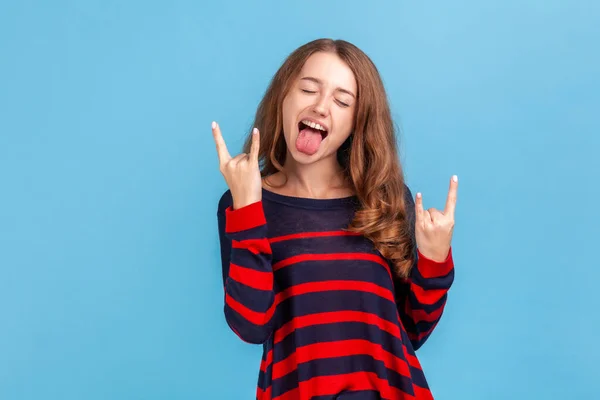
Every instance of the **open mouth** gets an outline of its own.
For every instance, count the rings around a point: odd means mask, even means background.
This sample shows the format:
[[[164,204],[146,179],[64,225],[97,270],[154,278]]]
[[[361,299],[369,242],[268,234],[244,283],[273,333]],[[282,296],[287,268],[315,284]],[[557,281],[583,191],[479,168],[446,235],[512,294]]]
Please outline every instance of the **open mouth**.
[[[328,132],[326,128],[318,124],[314,123],[310,121],[302,120],[304,121],[299,122],[298,126],[299,132],[301,132],[306,129],[312,132],[317,133],[321,135],[322,139],[324,139],[328,136]]]

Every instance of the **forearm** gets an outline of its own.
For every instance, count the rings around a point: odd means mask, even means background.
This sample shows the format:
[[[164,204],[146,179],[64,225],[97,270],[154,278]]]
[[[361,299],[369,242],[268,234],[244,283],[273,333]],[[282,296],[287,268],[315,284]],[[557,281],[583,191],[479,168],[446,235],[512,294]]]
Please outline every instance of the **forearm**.
[[[418,253],[418,262],[411,272],[411,277],[402,283],[402,294],[399,299],[398,309],[401,320],[415,349],[419,348],[428,338],[438,323],[445,308],[448,292],[454,280],[454,267],[451,249],[446,259],[441,262],[431,260]]]
[[[223,260],[224,274],[224,289],[225,293],[224,312],[228,324],[234,332],[244,340],[251,343],[262,343],[271,335],[271,323],[274,310],[274,303],[272,257],[271,249],[267,237],[267,227],[261,202],[257,202],[234,211],[231,207],[225,210],[222,242],[229,241],[230,248],[228,259]]]

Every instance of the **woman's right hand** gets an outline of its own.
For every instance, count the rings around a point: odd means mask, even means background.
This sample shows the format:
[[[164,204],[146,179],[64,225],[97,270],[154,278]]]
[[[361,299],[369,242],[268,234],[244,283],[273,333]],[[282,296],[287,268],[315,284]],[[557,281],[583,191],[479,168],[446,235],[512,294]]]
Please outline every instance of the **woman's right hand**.
[[[254,128],[252,134],[252,142],[251,149],[249,154],[243,153],[232,158],[228,151],[219,126],[216,122],[212,122],[212,128],[213,136],[215,141],[219,160],[220,169],[231,192],[233,200],[233,209],[235,210],[259,201],[262,199],[262,181],[258,162],[258,158],[260,139],[258,129]]]

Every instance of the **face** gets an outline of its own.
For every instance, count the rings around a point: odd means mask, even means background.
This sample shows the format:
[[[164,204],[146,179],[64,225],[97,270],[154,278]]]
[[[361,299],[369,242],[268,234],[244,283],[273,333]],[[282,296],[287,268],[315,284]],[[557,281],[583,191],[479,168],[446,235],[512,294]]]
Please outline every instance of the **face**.
[[[305,164],[335,156],[338,149],[350,135],[353,129],[355,107],[356,107],[357,86],[354,74],[349,67],[336,54],[327,52],[321,52],[311,55],[305,63],[299,75],[284,99],[282,107],[284,134],[289,154],[296,162]]]

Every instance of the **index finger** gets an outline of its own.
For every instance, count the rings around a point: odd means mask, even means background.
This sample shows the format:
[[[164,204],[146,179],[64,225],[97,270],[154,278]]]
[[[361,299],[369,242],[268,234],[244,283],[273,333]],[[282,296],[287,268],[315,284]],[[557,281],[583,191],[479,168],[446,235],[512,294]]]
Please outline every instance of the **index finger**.
[[[215,121],[212,124],[212,129],[213,135],[216,145],[219,160],[221,164],[231,159],[231,157],[229,153],[224,140],[221,133],[219,125]]]
[[[444,213],[445,214],[453,217],[455,211],[457,199],[458,178],[455,174],[451,180]]]

